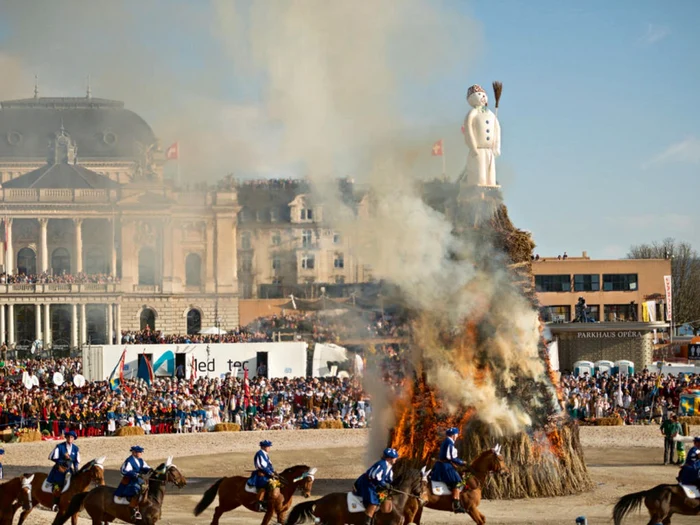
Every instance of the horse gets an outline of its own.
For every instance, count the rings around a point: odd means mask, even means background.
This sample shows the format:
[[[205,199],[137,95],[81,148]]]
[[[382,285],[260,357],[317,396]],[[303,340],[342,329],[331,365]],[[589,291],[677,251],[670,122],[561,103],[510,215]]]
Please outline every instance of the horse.
[[[28,474],[23,475],[12,479],[4,483],[0,484],[0,525],[11,525],[14,515],[19,507],[23,507],[23,509],[31,509],[32,505],[31,491],[34,475]]]
[[[501,453],[500,445],[496,445],[493,449],[489,449],[478,455],[466,469],[462,476],[465,483],[465,487],[460,495],[461,502],[468,515],[472,518],[477,525],[484,525],[486,521],[485,516],[478,511],[482,495],[482,490],[490,473],[496,473],[500,475],[507,475],[508,471]],[[452,494],[436,495],[429,490],[429,496],[425,507],[437,510],[453,512],[452,505]],[[409,501],[404,510],[404,523],[413,523],[419,525],[422,516],[423,506],[418,505],[413,501]]]
[[[256,512],[258,498],[256,494],[245,491],[245,485],[249,479],[243,476],[222,477],[206,490],[201,499],[194,509],[194,516],[199,516],[213,501],[218,493],[219,499],[219,504],[215,509],[211,525],[218,525],[221,515],[242,505],[252,511]],[[268,495],[268,504],[261,525],[268,525],[276,512],[278,523],[284,523],[284,518],[291,505],[293,495],[298,488],[305,499],[310,496],[317,469],[302,465],[298,465],[286,469],[279,474],[281,486]]]
[[[348,492],[331,493],[317,500],[300,503],[293,507],[286,522],[286,525],[297,525],[310,520],[326,525],[363,525],[365,518],[365,513],[361,511],[350,513],[348,507]],[[408,469],[399,475],[389,492],[390,508],[386,513],[387,501],[382,504],[381,510],[375,514],[375,524],[380,525],[400,525],[403,520],[403,512],[408,500],[415,499],[421,504],[427,501],[428,493],[427,478],[422,471],[415,469]]]
[[[72,498],[65,513],[57,515],[52,525],[63,525],[69,517],[79,512],[83,506],[91,518],[93,525],[97,525],[117,519],[132,524],[136,523],[131,516],[129,505],[114,503],[114,496],[115,488],[106,486],[99,486],[88,492],[79,493]],[[152,525],[160,519],[162,506],[165,493],[165,485],[169,482],[180,488],[184,487],[187,483],[186,479],[172,462],[172,457],[169,457],[166,462],[157,467],[148,478],[147,488],[142,495],[139,507],[143,519],[138,521],[139,525]]]
[[[613,510],[613,520],[615,525],[620,525],[625,516],[629,513],[641,509],[642,501],[647,508],[650,515],[649,525],[654,525],[661,523],[669,525],[673,514],[690,515],[700,515],[700,499],[688,498],[683,488],[677,484],[661,484],[648,490],[626,495],[620,498]]]
[[[107,457],[103,456],[102,457],[94,459],[84,465],[76,474],[71,477],[69,488],[62,493],[60,498],[58,514],[60,514],[66,510],[73,496],[79,493],[88,491],[91,483],[97,486],[104,485],[104,461]],[[38,504],[51,509],[53,503],[53,493],[44,491],[42,487],[47,477],[45,473],[35,473],[33,477],[32,488],[32,506],[22,511],[19,518],[18,525],[22,525],[34,507]],[[72,516],[71,525],[77,525],[78,514],[77,513]]]

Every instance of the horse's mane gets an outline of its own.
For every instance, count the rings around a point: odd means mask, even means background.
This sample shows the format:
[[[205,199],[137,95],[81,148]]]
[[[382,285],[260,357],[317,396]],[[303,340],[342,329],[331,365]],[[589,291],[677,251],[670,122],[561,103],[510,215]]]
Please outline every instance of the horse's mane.
[[[471,464],[473,464],[481,460],[488,455],[494,452],[493,451],[493,450],[489,448],[480,453],[477,457],[472,460]]]
[[[422,480],[422,475],[420,470],[413,468],[408,468],[401,471],[397,476],[393,483],[396,487],[403,488],[409,488],[414,486],[418,482]]]
[[[280,473],[283,474],[287,474],[298,469],[307,471],[311,468],[305,465],[294,465],[296,466],[289,467],[285,469]]]
[[[76,474],[76,476],[80,474],[86,473],[89,470],[95,465],[95,460],[93,459],[85,464],[80,468]]]

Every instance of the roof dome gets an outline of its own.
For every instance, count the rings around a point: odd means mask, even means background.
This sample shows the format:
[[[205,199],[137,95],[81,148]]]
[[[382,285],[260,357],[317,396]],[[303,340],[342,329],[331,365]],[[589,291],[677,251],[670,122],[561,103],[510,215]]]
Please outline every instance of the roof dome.
[[[150,126],[137,114],[124,108],[123,102],[83,97],[79,98],[37,98],[0,102],[0,159],[35,160],[46,159],[47,144],[55,137],[56,130],[63,126],[70,131],[71,138],[75,141],[81,161],[92,159],[138,159],[149,146],[156,142],[156,138]]]

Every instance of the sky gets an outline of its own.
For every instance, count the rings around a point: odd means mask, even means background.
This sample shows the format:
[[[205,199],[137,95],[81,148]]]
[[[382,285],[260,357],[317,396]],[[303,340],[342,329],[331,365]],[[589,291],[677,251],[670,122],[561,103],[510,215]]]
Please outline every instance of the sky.
[[[673,237],[700,249],[700,216],[696,204],[700,187],[700,105],[694,95],[700,91],[700,36],[695,26],[700,17],[700,1],[677,0],[671,9],[658,2],[634,0],[577,2],[508,0],[473,2],[461,0],[351,3],[361,16],[348,16],[347,34],[332,11],[327,33],[312,33],[330,51],[322,58],[334,60],[330,71],[314,71],[314,64],[300,60],[300,71],[312,71],[308,83],[290,81],[290,95],[285,94],[285,75],[294,75],[295,58],[286,45],[275,42],[275,34],[290,25],[267,23],[249,2],[176,0],[44,3],[9,0],[0,5],[0,99],[31,97],[35,73],[43,96],[81,96],[85,91],[85,75],[91,74],[93,96],[120,100],[147,120],[165,145],[180,140],[184,171],[191,181],[214,180],[230,172],[246,177],[305,176],[310,156],[333,150],[334,173],[361,178],[362,164],[352,162],[371,149],[380,149],[390,135],[411,145],[416,165],[428,175],[441,174],[441,160],[430,156],[432,143],[443,138],[448,177],[456,178],[464,166],[466,151],[460,129],[467,108],[465,90],[475,82],[490,90],[493,79],[505,84],[499,112],[503,145],[497,171],[511,218],[518,227],[532,231],[540,256],[580,255],[583,250],[596,259],[624,257],[630,245]],[[326,127],[323,114],[314,114],[315,100],[325,113],[335,112]],[[373,45],[386,62],[371,60]],[[391,35],[384,40],[377,37],[384,31]],[[351,84],[344,92],[337,84]]]

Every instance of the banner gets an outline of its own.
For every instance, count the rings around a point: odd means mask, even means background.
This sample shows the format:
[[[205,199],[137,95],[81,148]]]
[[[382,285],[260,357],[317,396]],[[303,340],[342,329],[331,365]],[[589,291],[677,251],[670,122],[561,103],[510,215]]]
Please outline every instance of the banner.
[[[700,344],[689,344],[688,349],[688,360],[691,361],[695,361],[700,360]]]
[[[671,321],[673,317],[672,314],[672,276],[668,275],[664,277],[664,282],[665,288],[667,309],[666,316],[666,321]]]

